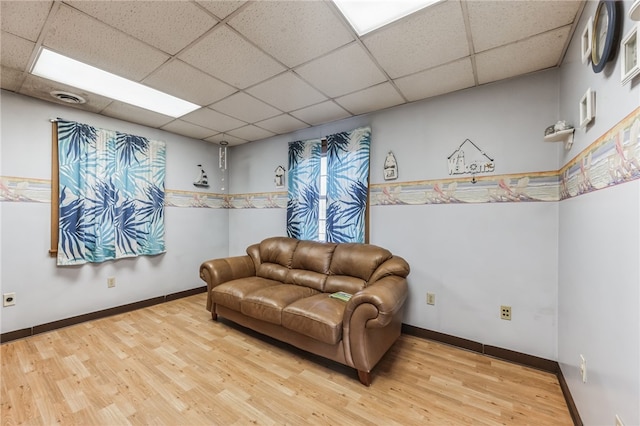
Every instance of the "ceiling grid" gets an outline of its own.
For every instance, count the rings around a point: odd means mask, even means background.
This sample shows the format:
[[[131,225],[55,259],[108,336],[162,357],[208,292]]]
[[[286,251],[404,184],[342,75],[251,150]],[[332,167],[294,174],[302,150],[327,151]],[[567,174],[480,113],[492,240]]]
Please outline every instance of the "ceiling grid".
[[[162,1],[131,0],[100,2],[45,0],[21,1],[1,0],[1,88],[59,104],[49,93],[58,90],[76,93],[88,101],[77,108],[216,143],[224,137],[232,146],[340,119],[383,109],[558,66],[562,60],[585,2],[566,0],[483,1],[445,0],[359,37],[331,1],[218,1],[214,0]],[[199,110],[176,119],[29,74],[41,46],[202,106]]]

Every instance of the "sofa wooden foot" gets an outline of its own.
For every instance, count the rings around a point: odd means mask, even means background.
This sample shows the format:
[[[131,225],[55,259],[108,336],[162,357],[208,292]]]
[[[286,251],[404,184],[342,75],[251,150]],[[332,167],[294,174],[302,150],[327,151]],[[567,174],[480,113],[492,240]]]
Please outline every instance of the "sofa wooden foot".
[[[366,386],[370,386],[371,384],[371,373],[369,372],[358,370],[358,377],[361,383],[365,385]]]
[[[217,317],[218,317],[217,313],[215,312],[215,308],[212,308],[211,315],[213,321],[217,321]]]

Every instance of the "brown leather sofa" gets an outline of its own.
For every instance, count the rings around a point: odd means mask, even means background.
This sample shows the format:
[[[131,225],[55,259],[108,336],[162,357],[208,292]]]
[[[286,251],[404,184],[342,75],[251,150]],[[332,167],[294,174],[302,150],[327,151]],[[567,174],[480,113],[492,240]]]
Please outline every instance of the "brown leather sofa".
[[[362,383],[369,386],[371,382],[371,371],[400,335],[403,315],[403,307],[408,291],[406,278],[410,271],[407,261],[376,245],[349,243],[326,243],[298,240],[285,237],[273,237],[248,247],[247,255],[204,261],[200,269],[200,276],[207,284],[207,308],[215,321],[219,315],[229,320],[307,351],[355,368]],[[353,294],[348,303],[330,296],[339,291]]]

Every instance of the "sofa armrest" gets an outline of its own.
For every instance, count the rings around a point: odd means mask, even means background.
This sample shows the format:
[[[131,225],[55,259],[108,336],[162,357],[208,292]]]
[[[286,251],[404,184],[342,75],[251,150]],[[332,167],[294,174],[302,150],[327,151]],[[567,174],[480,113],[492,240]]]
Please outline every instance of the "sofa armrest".
[[[202,263],[200,267],[200,278],[207,283],[207,310],[211,311],[213,303],[211,294],[211,290],[218,285],[232,280],[246,277],[255,276],[255,268],[253,260],[247,255],[232,257],[208,260]]]
[[[350,323],[354,313],[362,304],[371,304],[374,308],[370,314],[366,316],[366,322],[362,325],[368,328],[377,328],[384,327],[389,324],[397,312],[402,309],[408,294],[408,286],[405,278],[397,276],[387,276],[368,287],[355,294],[349,301],[345,309],[344,323]]]
[[[343,319],[343,340],[345,347],[345,356],[348,362],[360,372],[369,372],[400,335],[404,304],[408,294],[407,278],[391,275],[382,278],[366,288],[353,295],[347,304]]]

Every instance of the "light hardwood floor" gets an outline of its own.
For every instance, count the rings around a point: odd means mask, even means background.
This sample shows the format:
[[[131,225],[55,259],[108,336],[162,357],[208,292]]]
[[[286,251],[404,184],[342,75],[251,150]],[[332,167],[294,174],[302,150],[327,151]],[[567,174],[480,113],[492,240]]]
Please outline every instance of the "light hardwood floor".
[[[571,419],[555,375],[404,334],[374,370],[372,386],[368,388],[359,383],[354,370],[308,354],[224,322],[213,323],[205,307],[205,294],[194,296],[111,317],[85,323],[1,345],[1,424],[83,424],[88,425],[153,424],[176,425],[289,424],[374,425],[572,425]]]

